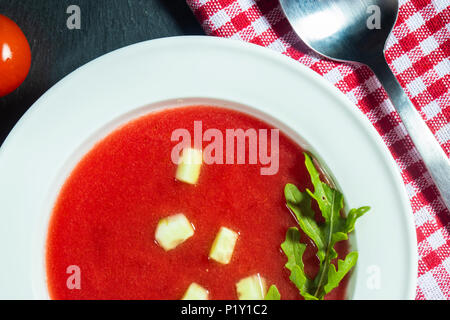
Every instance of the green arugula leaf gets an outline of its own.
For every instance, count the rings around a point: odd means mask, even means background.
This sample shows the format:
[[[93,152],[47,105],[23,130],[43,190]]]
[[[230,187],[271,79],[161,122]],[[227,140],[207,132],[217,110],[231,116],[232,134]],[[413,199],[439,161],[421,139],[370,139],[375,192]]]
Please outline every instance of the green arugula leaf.
[[[298,229],[294,227],[288,229],[285,242],[282,243],[281,247],[283,251],[286,255],[288,259],[288,261],[285,266],[289,270],[291,271],[290,280],[296,285],[300,292],[302,296],[306,299],[317,300],[316,297],[309,294],[312,282],[306,275],[304,271],[304,266],[302,258],[307,245],[300,243],[300,233]]]
[[[339,256],[334,247],[336,243],[348,239],[348,234],[354,230],[356,220],[369,210],[369,206],[350,210],[347,217],[342,217],[341,213],[344,207],[344,197],[340,192],[320,180],[320,176],[310,156],[305,153],[305,164],[314,187],[314,192],[308,189],[302,192],[294,185],[286,184],[284,192],[288,207],[295,216],[302,231],[313,241],[317,248],[317,254],[320,264],[318,273],[314,280],[308,278],[305,273],[302,258],[306,245],[299,242],[301,237],[297,228],[291,228],[287,231],[286,240],[281,246],[288,259],[286,266],[291,272],[290,278],[305,299],[323,299],[325,295],[335,288],[356,263],[357,253],[350,253],[345,260],[338,260],[338,271],[331,262]],[[316,220],[314,211],[311,206],[312,200],[316,201],[318,205],[325,222],[319,225]]]
[[[281,298],[281,296],[276,286],[274,285],[272,285],[269,289],[265,297],[265,300],[280,300]]]
[[[338,269],[337,271],[335,265],[331,264],[328,273],[328,283],[324,286],[324,290],[326,294],[330,292],[339,285],[340,282],[345,276],[356,264],[358,256],[358,252],[352,252],[346,255],[345,260],[338,259]]]
[[[346,225],[345,229],[347,233],[351,233],[354,229],[356,220],[370,210],[370,207],[366,206],[356,209],[352,209],[350,210],[346,220]]]
[[[297,189],[297,187],[291,184],[287,184],[285,188],[285,195],[287,203],[288,208],[293,212],[302,231],[312,239],[318,249],[318,256],[320,261],[322,261],[324,257],[325,251],[325,246],[326,240],[323,236],[323,233],[321,229],[318,225],[315,219],[315,214],[311,207],[311,198],[306,192],[302,193]]]

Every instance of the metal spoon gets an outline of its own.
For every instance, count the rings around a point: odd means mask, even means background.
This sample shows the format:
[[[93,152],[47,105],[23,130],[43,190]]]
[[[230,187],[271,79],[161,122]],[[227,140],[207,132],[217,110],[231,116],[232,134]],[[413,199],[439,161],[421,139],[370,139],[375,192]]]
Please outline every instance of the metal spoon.
[[[398,0],[280,0],[283,11],[294,29],[300,37],[311,49],[324,56],[333,60],[363,63],[372,69],[383,85],[430,173],[446,205],[450,210],[450,161],[396,79],[385,60],[384,51],[386,41],[397,19],[398,7]]]

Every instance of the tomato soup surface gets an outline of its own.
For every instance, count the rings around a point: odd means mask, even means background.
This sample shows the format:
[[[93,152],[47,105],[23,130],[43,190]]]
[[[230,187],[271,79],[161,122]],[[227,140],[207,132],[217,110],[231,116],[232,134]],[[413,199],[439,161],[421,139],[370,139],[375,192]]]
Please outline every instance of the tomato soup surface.
[[[172,131],[184,127],[194,136],[194,121],[202,121],[203,131],[213,127],[225,133],[225,129],[273,129],[270,125],[249,115],[237,111],[215,107],[194,106],[157,111],[132,121],[116,130],[96,145],[78,164],[65,183],[57,199],[49,225],[46,256],[47,278],[50,297],[54,299],[180,299],[193,281],[208,289],[210,299],[237,299],[235,284],[241,279],[258,273],[266,279],[268,286],[275,283],[284,299],[301,299],[297,289],[289,280],[289,272],[284,266],[287,260],[280,248],[289,227],[296,226],[296,222],[286,207],[283,192],[286,183],[295,183],[301,190],[312,187],[304,162],[303,149],[280,131],[279,146],[279,172],[274,175],[261,175],[260,168],[266,166],[258,164],[202,164],[200,178],[195,186],[175,180],[176,165],[171,161],[171,152],[177,142],[171,141]],[[166,252],[155,241],[155,231],[160,218],[183,212],[195,228],[195,234],[176,248]],[[240,233],[230,264],[223,265],[208,258],[210,248],[221,225]],[[318,262],[311,242],[304,256],[306,272],[313,275],[317,272]],[[68,288],[68,266],[79,266],[81,289]],[[344,299],[347,280],[343,281],[340,287],[331,292],[326,299]],[[336,246],[340,255],[345,255],[349,245],[343,241]]]

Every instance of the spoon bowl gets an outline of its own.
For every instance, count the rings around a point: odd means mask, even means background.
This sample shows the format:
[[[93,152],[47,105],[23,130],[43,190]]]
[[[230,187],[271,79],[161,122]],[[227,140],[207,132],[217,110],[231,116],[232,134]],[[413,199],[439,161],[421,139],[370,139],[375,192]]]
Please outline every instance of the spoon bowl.
[[[398,0],[360,0],[356,1],[342,0],[280,0],[281,5],[289,21],[302,40],[314,51],[331,59],[342,61],[355,61],[369,64],[371,59],[375,58],[383,52],[386,41],[397,19],[398,5]]]

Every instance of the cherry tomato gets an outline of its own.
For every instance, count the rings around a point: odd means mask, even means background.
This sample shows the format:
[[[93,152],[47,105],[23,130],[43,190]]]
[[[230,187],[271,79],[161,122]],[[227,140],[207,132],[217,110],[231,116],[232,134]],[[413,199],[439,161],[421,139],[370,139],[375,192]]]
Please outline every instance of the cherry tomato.
[[[29,71],[31,63],[31,52],[30,47],[25,36],[17,24],[7,17],[0,14],[0,97],[7,95],[16,89],[25,79]]]

